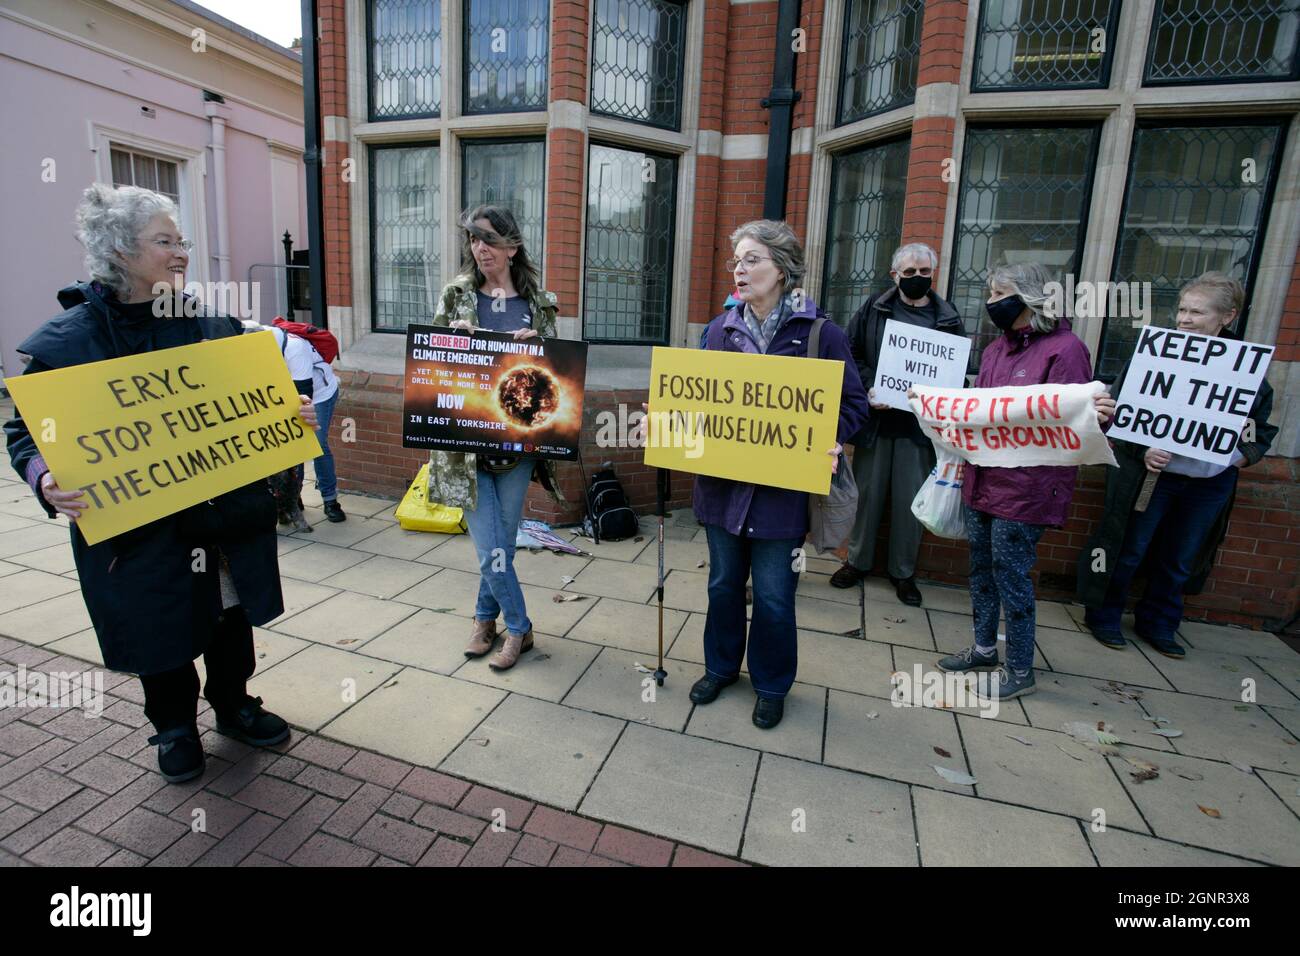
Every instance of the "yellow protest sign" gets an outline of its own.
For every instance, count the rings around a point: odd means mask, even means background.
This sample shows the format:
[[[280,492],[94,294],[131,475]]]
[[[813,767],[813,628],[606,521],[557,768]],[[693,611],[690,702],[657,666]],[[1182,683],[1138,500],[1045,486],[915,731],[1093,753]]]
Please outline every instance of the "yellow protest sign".
[[[832,459],[827,453],[836,439],[844,364],[830,360],[658,347],[653,350],[645,463],[657,467],[819,494],[829,491]]]
[[[84,489],[87,508],[77,522],[87,543],[94,544],[322,454],[318,440],[298,414],[300,400],[272,334],[256,333],[10,378],[5,381],[23,418],[61,489]]]

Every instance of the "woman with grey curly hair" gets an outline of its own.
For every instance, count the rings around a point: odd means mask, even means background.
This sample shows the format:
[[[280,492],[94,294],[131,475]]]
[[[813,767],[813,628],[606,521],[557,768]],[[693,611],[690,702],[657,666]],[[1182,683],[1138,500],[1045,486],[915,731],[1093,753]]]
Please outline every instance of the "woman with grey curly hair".
[[[794,684],[797,666],[797,634],[795,596],[802,551],[809,528],[807,492],[701,475],[695,478],[693,504],[696,517],[705,527],[709,551],[708,605],[703,638],[706,673],[693,685],[689,697],[697,706],[712,703],[726,687],[738,681],[742,662],[747,656],[750,679],[756,698],[751,722],[761,729],[772,729],[783,719],[785,699]],[[827,359],[843,365],[836,445],[830,449],[829,470],[833,475],[841,464],[842,443],[861,428],[869,413],[866,393],[851,355],[847,337],[801,289],[805,273],[805,252],[788,223],[757,219],[740,226],[731,236],[734,252],[727,265],[740,303],[711,323],[703,347],[712,351]],[[746,582],[753,576],[752,620],[747,623]],[[809,355],[815,328],[819,350]],[[639,434],[644,442],[646,428],[644,419]]]
[[[214,709],[218,731],[255,746],[275,745],[288,737],[288,725],[246,693],[255,665],[252,628],[284,613],[277,559],[274,503],[264,479],[92,545],[80,533],[76,522],[88,505],[83,490],[63,490],[45,462],[23,418],[19,415],[4,425],[11,462],[51,519],[60,514],[68,520],[79,583],[107,668],[137,675],[143,686],[146,717],[155,725],[160,773],[172,783],[202,775],[205,761],[196,721],[200,681],[193,660],[203,654],[207,673],[205,696]],[[177,207],[168,198],[144,189],[97,184],[85,190],[77,215],[77,234],[84,247],[91,281],[68,286],[57,294],[65,312],[47,322],[17,347],[29,360],[25,375],[241,335],[244,327],[233,318],[196,313],[173,293],[183,282],[190,245],[176,229]],[[310,397],[299,396],[301,421],[310,428],[317,424]]]
[[[970,592],[973,612],[974,644],[937,662],[945,671],[997,671],[993,680],[975,693],[993,700],[1009,700],[1036,691],[1033,667],[1037,602],[1030,572],[1036,561],[1036,545],[1048,527],[1062,527],[1067,520],[1077,474],[1076,466],[990,467],[966,463],[962,489],[970,551]],[[982,353],[975,388],[1092,382],[1092,364],[1088,348],[1072,331],[1068,319],[1056,316],[1048,306],[1045,288],[1052,277],[1036,262],[999,265],[990,272],[986,311],[991,322],[1001,333]],[[1114,412],[1115,402],[1104,390],[1094,400],[1098,421],[1104,425]],[[1007,659],[1000,668],[997,647],[999,618],[1006,618]]]

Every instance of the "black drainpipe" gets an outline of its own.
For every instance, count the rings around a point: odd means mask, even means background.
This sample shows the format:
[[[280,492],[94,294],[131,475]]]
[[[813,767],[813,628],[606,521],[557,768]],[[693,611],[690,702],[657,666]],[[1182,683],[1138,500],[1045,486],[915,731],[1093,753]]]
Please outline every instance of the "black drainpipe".
[[[773,81],[771,92],[761,101],[761,105],[770,110],[769,136],[764,199],[764,218],[779,220],[784,218],[791,140],[792,107],[801,97],[801,93],[793,89],[794,63],[795,55],[793,47],[794,33],[799,24],[800,12],[800,0],[779,0]]]
[[[306,166],[307,232],[309,259],[310,302],[313,326],[323,329],[327,328],[327,312],[325,295],[324,232],[322,217],[321,132],[317,43],[318,23],[317,0],[301,0],[304,109],[305,162]]]

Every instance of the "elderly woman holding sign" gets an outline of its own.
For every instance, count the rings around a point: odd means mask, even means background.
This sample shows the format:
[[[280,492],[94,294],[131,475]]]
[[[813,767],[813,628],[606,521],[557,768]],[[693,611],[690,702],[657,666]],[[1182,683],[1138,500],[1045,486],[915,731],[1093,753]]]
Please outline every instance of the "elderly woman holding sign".
[[[997,671],[996,678],[985,691],[992,698],[1006,700],[1034,692],[1035,594],[1030,572],[1035,562],[1037,543],[1046,529],[1065,525],[1077,475],[1076,466],[986,467],[967,464],[962,490],[970,548],[970,586],[976,643],[937,662],[946,671]],[[986,308],[990,321],[1003,333],[983,351],[975,388],[1048,384],[1080,384],[1092,381],[1090,354],[1085,344],[1073,334],[1068,319],[1047,312],[1049,274],[1039,264],[1029,263],[1001,266],[991,272]],[[1114,400],[1103,391],[1094,400],[1098,421],[1104,424],[1114,412]],[[1000,668],[997,647],[999,615],[1006,617],[1007,661]]]
[[[1105,515],[1079,559],[1078,596],[1087,609],[1084,620],[1099,643],[1116,650],[1127,645],[1120,626],[1131,582],[1149,551],[1146,592],[1135,608],[1134,629],[1137,635],[1166,657],[1181,659],[1186,652],[1175,636],[1182,619],[1184,593],[1199,593],[1227,531],[1239,470],[1258,463],[1267,452],[1279,429],[1268,423],[1274,392],[1265,378],[1255,398],[1231,465],[1215,464],[1120,440],[1113,442],[1120,468],[1107,474]],[[1222,335],[1241,313],[1245,293],[1239,281],[1220,272],[1207,272],[1181,289],[1176,323],[1179,330],[1213,336]],[[1145,484],[1153,482],[1144,509],[1138,505]],[[1127,364],[1114,384],[1118,396],[1129,369]]]
[[[705,675],[691,688],[690,699],[699,706],[713,702],[723,688],[736,682],[746,653],[756,701],[751,721],[763,730],[775,727],[783,717],[784,700],[794,681],[797,664],[795,597],[804,539],[809,530],[808,494],[774,485],[759,485],[700,475],[694,485],[694,512],[705,526],[709,550],[708,608],[704,632]],[[799,288],[805,273],[805,254],[792,229],[784,222],[760,220],[744,224],[731,235],[735,256],[728,262],[740,303],[711,323],[705,349],[761,355],[807,357],[814,325],[826,316]],[[822,321],[816,357],[843,363],[837,442],[845,442],[861,428],[868,416],[868,401],[845,335],[832,321]],[[753,613],[746,640],[746,581],[753,575]],[[837,469],[842,445],[830,449],[833,474]]]
[[[204,772],[205,759],[196,722],[199,680],[193,660],[203,654],[207,676],[204,692],[215,713],[217,731],[254,746],[271,746],[289,737],[288,725],[245,691],[255,667],[252,625],[265,623],[283,612],[277,557],[274,503],[264,480],[89,546],[75,522],[89,505],[82,490],[63,490],[47,467],[23,417],[16,417],[4,425],[12,464],[51,518],[61,514],[71,522],[71,543],[83,595],[107,668],[138,674],[143,686],[145,715],[155,727],[160,772],[171,783],[191,779]],[[142,188],[96,185],[86,190],[76,216],[91,281],[63,288],[57,295],[66,312],[47,322],[17,347],[30,358],[27,374],[146,353],[241,334],[242,326],[234,319],[200,314],[173,299],[173,280],[184,276],[190,243],[178,234],[176,206],[168,198]],[[316,423],[310,397],[299,396],[301,419],[312,428]],[[34,421],[41,410],[26,409]]]

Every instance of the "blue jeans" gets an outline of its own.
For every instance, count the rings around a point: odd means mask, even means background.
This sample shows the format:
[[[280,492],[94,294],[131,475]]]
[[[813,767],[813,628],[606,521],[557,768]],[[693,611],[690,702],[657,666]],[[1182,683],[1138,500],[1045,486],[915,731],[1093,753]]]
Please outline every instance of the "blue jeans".
[[[707,613],[704,634],[706,672],[712,677],[725,680],[737,676],[746,653],[746,583],[753,573],[753,612],[748,635],[748,663],[753,686],[758,697],[781,699],[788,693],[794,681],[797,665],[795,594],[798,579],[793,552],[802,545],[802,539],[757,539],[734,535],[719,526],[705,526],[710,558]]]
[[[322,455],[315,460],[314,465],[317,487],[324,501],[334,500],[337,496],[337,482],[334,457],[328,444],[328,434],[333,412],[340,393],[336,391],[330,398],[315,405],[318,421],[318,427],[316,433],[322,449]]]
[[[1018,675],[1032,670],[1035,644],[1036,608],[1034,590],[1030,572],[1036,560],[1036,546],[1046,526],[1005,519],[965,506],[970,549],[970,587],[976,644],[982,651],[995,651],[999,619],[1003,611],[1006,617],[1007,667]]]
[[[525,601],[513,564],[516,536],[534,464],[532,459],[523,459],[516,467],[506,473],[494,474],[480,467],[477,471],[477,509],[464,509],[464,516],[477,553],[481,575],[475,614],[477,621],[493,621],[503,612],[507,629],[519,635],[527,634],[532,626],[526,612]]]
[[[1102,606],[1087,609],[1086,622],[1099,629],[1118,631],[1132,580],[1148,551],[1152,551],[1145,594],[1135,607],[1135,628],[1140,635],[1158,640],[1172,640],[1183,617],[1183,590],[1194,569],[1195,561],[1207,535],[1236,486],[1238,468],[1230,467],[1216,477],[1200,478],[1163,472],[1157,481],[1146,510],[1130,514],[1124,541]]]

